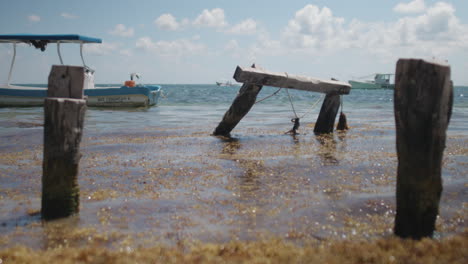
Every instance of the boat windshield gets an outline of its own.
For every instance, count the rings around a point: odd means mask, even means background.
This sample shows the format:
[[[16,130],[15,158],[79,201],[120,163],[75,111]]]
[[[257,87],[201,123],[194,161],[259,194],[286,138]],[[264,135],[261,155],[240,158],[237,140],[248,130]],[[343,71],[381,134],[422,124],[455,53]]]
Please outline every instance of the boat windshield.
[[[382,84],[390,84],[390,82],[391,74],[376,74],[375,77],[375,83]]]

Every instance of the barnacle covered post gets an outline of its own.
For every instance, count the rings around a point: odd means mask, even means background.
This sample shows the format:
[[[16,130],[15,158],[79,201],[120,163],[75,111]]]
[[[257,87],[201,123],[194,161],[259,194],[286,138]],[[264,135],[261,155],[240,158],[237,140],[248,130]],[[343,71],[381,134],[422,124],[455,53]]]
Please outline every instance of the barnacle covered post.
[[[48,81],[48,90],[44,105],[44,141],[42,187],[41,215],[45,220],[69,216],[79,211],[79,190],[77,178],[80,158],[81,158],[80,149],[85,111],[86,111],[86,101],[83,95],[83,90],[85,79],[85,68],[74,66],[60,66],[54,65],[51,70]]]
[[[450,69],[448,65],[416,59],[400,59],[397,63],[395,80],[396,80],[394,95],[394,110],[396,126],[396,143],[398,159],[396,198],[396,214],[394,232],[397,236],[418,239],[425,237],[432,237],[435,227],[436,218],[439,212],[439,203],[442,191],[441,167],[446,138],[446,132],[451,115],[453,100],[453,87],[450,74]]]
[[[237,66],[233,77],[238,82],[244,83],[229,109],[213,133],[215,135],[229,136],[232,130],[249,111],[254,104],[257,96],[263,86],[267,86],[323,93],[327,94],[325,99],[314,131],[317,133],[328,133],[333,131],[334,123],[340,102],[340,94],[349,94],[351,87],[348,83],[332,80],[325,80],[303,76],[289,74],[285,72],[279,73],[271,72],[261,69],[253,67],[255,66],[245,68]]]

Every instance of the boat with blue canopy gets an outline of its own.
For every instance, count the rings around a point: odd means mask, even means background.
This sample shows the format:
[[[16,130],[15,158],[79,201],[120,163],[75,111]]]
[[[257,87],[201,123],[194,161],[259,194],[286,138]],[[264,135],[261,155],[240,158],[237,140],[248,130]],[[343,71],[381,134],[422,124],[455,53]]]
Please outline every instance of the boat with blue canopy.
[[[34,87],[22,85],[12,85],[11,83],[16,56],[17,44],[25,43],[43,51],[47,48],[47,45],[52,43],[57,45],[57,51],[60,62],[63,66],[63,60],[60,51],[60,45],[63,43],[73,43],[80,44],[80,54],[83,65],[85,69],[85,75],[84,94],[86,98],[88,106],[136,107],[156,105],[161,92],[161,87],[158,85],[147,85],[137,82],[141,75],[135,73],[130,74],[130,80],[125,81],[122,86],[106,87],[96,87],[94,83],[94,71],[86,65],[83,56],[83,44],[97,44],[102,43],[102,39],[73,34],[47,35],[23,34],[16,34],[12,35],[0,35],[0,44],[9,43],[13,45],[13,55],[8,76],[7,84],[0,85],[0,106],[42,106],[47,95],[47,87]]]

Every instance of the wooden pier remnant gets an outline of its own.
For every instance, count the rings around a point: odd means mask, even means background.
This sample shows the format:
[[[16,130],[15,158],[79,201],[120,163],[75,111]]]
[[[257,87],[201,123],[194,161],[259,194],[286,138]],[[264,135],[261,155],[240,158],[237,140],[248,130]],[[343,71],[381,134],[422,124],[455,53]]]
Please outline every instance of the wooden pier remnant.
[[[277,87],[324,93],[349,94],[351,89],[351,85],[347,83],[334,80],[326,80],[291,74],[285,72],[281,73],[272,72],[261,69],[250,67],[252,68],[246,68],[237,66],[233,78],[238,82]]]
[[[326,94],[326,95],[323,103],[318,117],[314,129],[314,134],[322,134],[329,133],[333,132],[335,121],[340,105],[340,96],[337,92],[333,92]]]
[[[435,227],[436,218],[439,211],[439,203],[442,191],[441,167],[446,138],[446,132],[451,114],[453,99],[453,86],[450,79],[450,69],[448,65],[416,59],[400,59],[397,63],[395,82],[394,101],[394,110],[396,125],[396,143],[398,158],[396,201],[397,205],[394,232],[398,237],[418,239],[425,237],[432,237]]]
[[[77,178],[80,158],[80,145],[86,108],[86,100],[84,100],[83,90],[85,77],[85,67],[54,65],[51,70],[48,81],[48,92],[44,104],[44,142],[41,209],[42,218],[46,220],[69,216],[79,211],[79,190]]]
[[[248,68],[237,66],[233,78],[238,82],[243,83],[236,98],[213,133],[213,135],[229,136],[231,132],[240,121],[250,110],[254,104],[257,96],[263,86],[268,86],[277,87],[323,93],[327,94],[324,101],[314,132],[319,133],[328,133],[333,131],[333,126],[340,103],[339,95],[344,94],[349,94],[351,87],[348,83],[332,80],[325,80],[303,76],[281,73],[270,72],[254,66]]]
[[[212,135],[221,136],[230,136],[230,133],[241,120],[250,110],[255,103],[258,93],[262,90],[262,85],[257,85],[250,83],[244,83],[240,89],[238,94],[234,100],[231,106],[225,114],[222,120],[216,128]],[[255,69],[255,64],[251,66]]]

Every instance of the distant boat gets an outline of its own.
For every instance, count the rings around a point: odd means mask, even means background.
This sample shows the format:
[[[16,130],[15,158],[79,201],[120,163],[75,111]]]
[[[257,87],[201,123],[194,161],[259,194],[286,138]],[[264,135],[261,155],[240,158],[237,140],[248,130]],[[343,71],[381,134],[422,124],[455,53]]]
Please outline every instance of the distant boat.
[[[36,35],[22,34],[18,35],[0,35],[0,43],[13,43],[13,56],[8,77],[7,83],[0,86],[0,106],[42,106],[44,103],[44,98],[47,97],[47,87],[33,87],[21,85],[10,85],[16,54],[16,47],[18,43],[25,43],[31,45],[44,51],[49,43],[56,43],[58,54],[61,64],[63,64],[60,52],[60,44],[65,43],[76,43],[80,44],[80,53],[85,71],[84,96],[85,94],[88,106],[109,106],[113,107],[134,106],[151,106],[157,104],[161,91],[161,87],[157,85],[149,85],[137,84],[133,78],[139,78],[138,74],[132,73],[129,80],[125,82],[123,86],[107,87],[95,87],[94,82],[94,71],[85,65],[82,53],[83,44],[90,43],[102,43],[101,39],[72,34],[66,35]]]
[[[217,80],[216,85],[222,87],[228,87],[237,86],[239,85],[235,84],[228,80],[229,81],[218,81]]]
[[[349,80],[349,84],[351,84],[353,90],[354,89],[394,89],[395,86],[391,79],[394,74],[382,74],[378,73],[373,75],[373,80]]]

